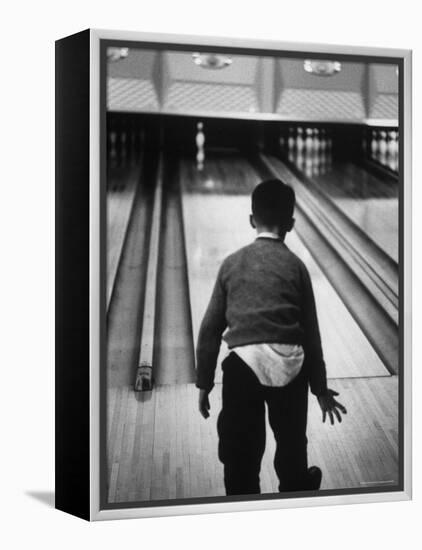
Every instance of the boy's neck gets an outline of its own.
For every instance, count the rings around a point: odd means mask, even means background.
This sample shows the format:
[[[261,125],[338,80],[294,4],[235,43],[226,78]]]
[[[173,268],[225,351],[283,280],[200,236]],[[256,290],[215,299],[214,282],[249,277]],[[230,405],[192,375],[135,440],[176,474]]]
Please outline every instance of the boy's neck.
[[[270,238],[272,236],[277,238],[283,241],[285,240],[286,233],[285,231],[281,231],[280,228],[275,227],[271,227],[259,226],[256,228],[257,236],[260,237],[264,237],[268,235],[266,235],[267,233]]]

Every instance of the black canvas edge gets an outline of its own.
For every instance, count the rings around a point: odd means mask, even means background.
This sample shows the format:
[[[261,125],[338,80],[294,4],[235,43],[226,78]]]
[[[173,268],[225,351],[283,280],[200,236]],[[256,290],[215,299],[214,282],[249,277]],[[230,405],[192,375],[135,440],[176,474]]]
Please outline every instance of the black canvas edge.
[[[90,370],[89,267],[90,248],[89,231],[90,149],[89,145],[90,121],[90,31],[86,30],[57,41],[55,47],[55,191],[56,260],[55,269],[56,276],[55,383],[55,508],[87,520],[90,520]]]

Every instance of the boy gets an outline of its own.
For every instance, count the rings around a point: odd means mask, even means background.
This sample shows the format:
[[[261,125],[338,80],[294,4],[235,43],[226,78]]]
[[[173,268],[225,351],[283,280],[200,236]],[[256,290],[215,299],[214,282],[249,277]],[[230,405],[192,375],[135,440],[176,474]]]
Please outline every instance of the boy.
[[[284,245],[285,234],[293,229],[295,197],[294,190],[277,179],[261,182],[252,192],[252,213],[249,221],[258,234],[255,241],[227,257],[221,265],[210,301],[201,325],[197,346],[197,386],[199,390],[199,409],[204,418],[208,418],[210,406],[208,396],[213,387],[216,364],[223,333],[231,353],[222,362],[223,375],[222,408],[217,423],[219,440],[218,455],[224,466],[224,480],[227,495],[260,493],[259,473],[265,448],[265,402],[268,408],[269,420],[276,442],[274,465],[279,481],[279,491],[317,490],[320,486],[322,473],[316,465],[308,469],[306,427],[307,422],[308,384],[318,399],[324,422],[328,413],[332,425],[335,417],[341,422],[340,412],[346,413],[345,408],[333,398],[339,394],[328,388],[311,280],[304,263]]]

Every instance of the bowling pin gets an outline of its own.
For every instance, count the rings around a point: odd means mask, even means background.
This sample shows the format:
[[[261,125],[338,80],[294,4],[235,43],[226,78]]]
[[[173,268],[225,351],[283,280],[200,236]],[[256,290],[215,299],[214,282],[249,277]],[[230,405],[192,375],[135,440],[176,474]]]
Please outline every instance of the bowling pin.
[[[371,155],[374,160],[377,160],[378,154],[378,133],[376,130],[372,130],[371,143]]]
[[[397,159],[398,159],[399,149],[399,144],[398,140],[399,136],[398,135],[398,131],[393,131],[392,134],[392,139],[390,147],[391,147],[391,154]]]
[[[387,145],[386,134],[385,130],[380,132],[379,147],[379,157],[378,159],[381,164],[385,165],[387,161]]]
[[[307,156],[312,154],[313,148],[313,144],[312,129],[308,128],[306,130],[305,149],[305,155]]]
[[[314,176],[318,176],[320,173],[320,156],[319,152],[315,150],[313,154],[313,160],[312,175]]]
[[[302,153],[304,146],[303,130],[302,127],[298,127],[297,131],[296,144],[296,149],[298,153]]]
[[[385,131],[381,131],[380,133],[379,146],[379,151],[381,154],[382,155],[386,154],[387,150],[387,146],[386,133]]]
[[[313,173],[313,163],[312,154],[307,154],[305,157],[305,173],[308,178],[312,177]]]
[[[388,153],[390,157],[394,156],[395,150],[394,140],[395,138],[395,132],[393,131],[389,131],[387,137],[387,147]]]
[[[313,132],[313,149],[316,155],[318,153],[320,149],[320,144],[319,131],[316,127]]]
[[[196,142],[197,150],[197,154],[196,158],[197,162],[197,169],[202,172],[204,165],[205,155],[204,151],[205,137],[203,130],[203,123],[198,121],[197,126]]]
[[[394,142],[395,152],[398,156],[399,148],[399,133],[400,132],[396,131],[394,133]]]
[[[292,151],[294,151],[295,147],[294,129],[291,126],[289,129],[288,146],[289,152]]]
[[[399,154],[398,145],[398,132],[396,131],[392,131],[391,134],[391,138],[389,146],[390,157],[392,166],[391,165],[391,170],[398,171],[398,152]]]
[[[303,146],[301,151],[298,150],[296,158],[296,164],[299,169],[299,170],[303,171],[303,170],[305,166],[305,159],[303,153]]]
[[[203,124],[202,122],[198,122],[197,125],[196,144],[198,149],[204,148],[205,138],[203,131]]]
[[[386,164],[391,170],[392,168],[392,163],[393,161],[391,153],[391,141],[392,137],[391,135],[391,131],[387,131],[386,134]]]
[[[306,128],[306,129],[305,150],[307,155],[309,155],[313,152],[312,151],[314,145],[314,141],[312,138],[312,132],[311,128]]]

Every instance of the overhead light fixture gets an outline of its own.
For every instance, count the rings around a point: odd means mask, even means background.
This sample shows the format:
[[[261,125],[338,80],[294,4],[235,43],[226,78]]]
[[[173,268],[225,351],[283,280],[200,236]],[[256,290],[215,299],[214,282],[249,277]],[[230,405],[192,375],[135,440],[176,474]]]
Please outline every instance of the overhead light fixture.
[[[117,61],[125,58],[128,57],[129,49],[129,48],[108,47],[110,48],[107,48],[107,57],[109,61]]]
[[[333,76],[341,71],[341,63],[337,61],[323,60],[304,60],[304,71],[320,76]]]
[[[226,68],[232,64],[233,60],[228,56],[219,54],[211,53],[193,53],[192,55],[194,63],[198,66],[205,69],[209,69],[213,70]]]

